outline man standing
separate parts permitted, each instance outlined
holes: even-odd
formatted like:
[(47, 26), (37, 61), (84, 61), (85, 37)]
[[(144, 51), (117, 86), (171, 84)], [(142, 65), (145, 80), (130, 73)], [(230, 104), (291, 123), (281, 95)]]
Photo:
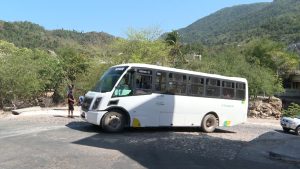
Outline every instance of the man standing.
[(74, 106), (75, 100), (73, 94), (73, 90), (71, 89), (68, 94), (68, 117), (74, 118), (73, 117)]

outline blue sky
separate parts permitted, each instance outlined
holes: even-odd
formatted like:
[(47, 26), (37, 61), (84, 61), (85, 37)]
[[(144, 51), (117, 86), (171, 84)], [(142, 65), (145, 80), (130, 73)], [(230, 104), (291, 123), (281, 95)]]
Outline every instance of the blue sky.
[(270, 2), (273, 0), (186, 0), (43, 0), (0, 0), (0, 20), (9, 21), (28, 21), (39, 24), (49, 30), (65, 28), (64, 29), (81, 31), (85, 32), (94, 31), (103, 31), (116, 36), (125, 36), (125, 32), (130, 28), (138, 29), (152, 27), (158, 27), (164, 31), (170, 31), (185, 27), (199, 19), (225, 7), (230, 7), (235, 5), (259, 2)]

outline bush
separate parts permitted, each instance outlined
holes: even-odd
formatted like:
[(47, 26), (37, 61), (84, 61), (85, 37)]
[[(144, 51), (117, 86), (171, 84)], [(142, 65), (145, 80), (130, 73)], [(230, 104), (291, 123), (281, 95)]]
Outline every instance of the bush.
[(294, 117), (300, 115), (300, 105), (299, 105), (295, 103), (291, 103), (288, 108), (288, 109), (283, 111), (283, 116), (292, 117)]

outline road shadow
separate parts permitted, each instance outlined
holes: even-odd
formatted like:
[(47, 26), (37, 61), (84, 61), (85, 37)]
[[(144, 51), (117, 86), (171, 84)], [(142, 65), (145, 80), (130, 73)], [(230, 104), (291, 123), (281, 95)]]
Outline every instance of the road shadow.
[(66, 126), (70, 128), (70, 129), (86, 132), (97, 133), (102, 132), (101, 128), (99, 126), (95, 125), (82, 121), (75, 121), (68, 123)]
[[(298, 167), (297, 165), (271, 160), (266, 155), (268, 150), (273, 148), (273, 146), (280, 144), (283, 140), (277, 141), (276, 140), (278, 133), (274, 135), (275, 132), (266, 133), (254, 140), (249, 142), (225, 139), (202, 134), (200, 135), (189, 135), (179, 132), (168, 131), (164, 132), (148, 132), (143, 130), (140, 132), (136, 130), (122, 133), (111, 134), (99, 132), (89, 137), (74, 141), (73, 144), (77, 144), (87, 146), (104, 149), (116, 150), (125, 155), (116, 160), (114, 168), (136, 168), (136, 162), (143, 167), (151, 169), (186, 168), (192, 169), (197, 168), (226, 169), (262, 169), (275, 169), (288, 168), (293, 169)], [(268, 138), (271, 137), (271, 144), (269, 144)]]
[(68, 110), (68, 108), (64, 107), (60, 107), (62, 108), (54, 108), (51, 110)]
[[(269, 132), (265, 133), (247, 143), (243, 149), (239, 152), (237, 160), (242, 160), (246, 159), (251, 161), (262, 162), (269, 164), (276, 164), (282, 168), (295, 168), (300, 169), (300, 162), (299, 164), (300, 157), (300, 149), (299, 140), (297, 136), (289, 135), (285, 135), (285, 133), (279, 130)], [(298, 163), (295, 163), (295, 160), (296, 158)], [(274, 155), (278, 157), (274, 159)], [(277, 158), (282, 157), (284, 158)], [(290, 159), (286, 158), (289, 157)]]
[[(180, 132), (184, 133), (189, 132), (194, 132), (206, 134), (205, 132), (202, 132), (200, 127), (142, 127), (138, 128), (125, 128), (125, 129), (122, 133), (152, 133), (156, 132), (160, 133), (167, 132)], [(71, 122), (66, 125), (68, 127), (72, 129), (77, 130), (88, 132), (104, 132), (101, 127), (93, 124), (88, 123), (83, 121), (79, 122), (75, 121), (77, 122)], [(232, 131), (222, 129), (217, 129), (216, 128), (215, 133), (237, 133)], [(114, 133), (108, 133), (111, 134), (116, 134)], [(119, 134), (121, 134), (120, 133), (116, 133)]]
[(236, 154), (232, 151), (228, 151), (225, 149), (235, 149), (236, 153), (239, 150), (243, 143), (242, 141), (231, 141), (223, 139), (213, 139), (212, 137), (205, 135), (189, 135), (181, 133), (169, 132), (169, 130), (160, 131), (162, 130), (145, 129), (141, 130), (128, 131), (121, 133), (112, 134), (100, 132), (92, 136), (73, 142), (75, 144), (107, 149), (117, 150), (126, 156), (121, 158), (118, 162), (116, 168), (134, 168), (134, 163), (137, 162), (142, 166), (149, 169), (188, 168), (208, 168), (215, 169), (222, 168), (226, 161), (220, 161), (219, 159), (225, 159), (229, 160), (234, 158)]
[(284, 134), (297, 136), (295, 132), (292, 130), (288, 131), (290, 132), (285, 132), (282, 130), (275, 130), (276, 132)]
[[(53, 117), (64, 118), (72, 119), (72, 118), (67, 116), (66, 114), (66, 116), (62, 115), (53, 115)], [(73, 118), (79, 118), (81, 116), (77, 115), (73, 115)]]
[[(191, 132), (206, 133), (202, 131), (200, 127), (143, 127), (141, 128), (128, 128), (124, 131), (127, 132)], [(218, 133), (234, 133), (236, 132), (221, 129), (217, 129), (213, 132)]]

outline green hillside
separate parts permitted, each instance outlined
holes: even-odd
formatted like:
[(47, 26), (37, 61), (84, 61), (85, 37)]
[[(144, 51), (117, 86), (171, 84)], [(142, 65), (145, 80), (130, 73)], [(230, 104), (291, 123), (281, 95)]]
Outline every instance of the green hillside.
[(51, 31), (45, 30), (42, 26), (29, 22), (8, 22), (0, 21), (0, 40), (4, 40), (10, 42), (14, 44), (18, 47), (34, 48), (49, 49), (54, 50), (60, 47), (64, 46), (69, 45), (69, 46), (86, 48), (89, 47), (101, 48), (110, 43), (114, 38), (113, 36), (103, 32), (92, 32), (84, 33), (76, 31), (62, 30), (64, 29)]
[(260, 3), (245, 5), (240, 5), (222, 9), (193, 23), (185, 28), (180, 29), (177, 31), (181, 34), (182, 41), (187, 43), (200, 42), (206, 44), (219, 44), (239, 42), (246, 41), (253, 38), (261, 37), (269, 38), (273, 40), (288, 43), (292, 43), (300, 41), (300, 0), (274, 0), (273, 2), (265, 3)]

